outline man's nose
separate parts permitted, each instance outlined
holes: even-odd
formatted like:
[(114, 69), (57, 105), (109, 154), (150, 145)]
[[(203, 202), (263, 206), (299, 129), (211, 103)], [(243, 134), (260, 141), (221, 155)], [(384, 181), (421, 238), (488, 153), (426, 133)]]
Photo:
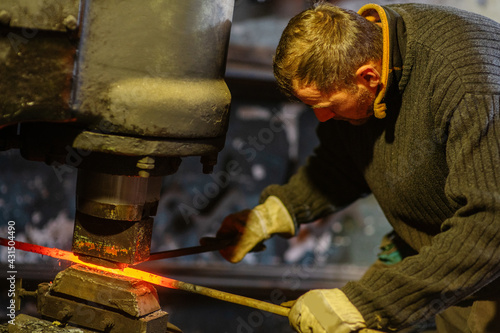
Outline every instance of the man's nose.
[(317, 118), (320, 122), (326, 122), (326, 121), (335, 117), (335, 113), (330, 110), (327, 108), (317, 108), (313, 110)]

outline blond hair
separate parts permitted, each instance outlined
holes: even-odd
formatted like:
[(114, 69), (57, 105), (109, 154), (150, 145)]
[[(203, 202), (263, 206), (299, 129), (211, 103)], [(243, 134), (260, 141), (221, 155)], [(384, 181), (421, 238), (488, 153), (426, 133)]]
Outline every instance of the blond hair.
[(343, 9), (326, 3), (320, 3), (314, 7), (304, 11), (292, 18), (283, 32), (277, 48), (273, 63), (274, 74), (281, 90), (289, 97), (293, 97), (294, 91), (293, 86), (294, 82), (302, 86), (314, 84), (320, 92), (327, 93), (352, 86), (356, 70), (361, 66), (371, 60), (378, 61), (382, 56), (382, 31), (378, 26), (352, 11)]

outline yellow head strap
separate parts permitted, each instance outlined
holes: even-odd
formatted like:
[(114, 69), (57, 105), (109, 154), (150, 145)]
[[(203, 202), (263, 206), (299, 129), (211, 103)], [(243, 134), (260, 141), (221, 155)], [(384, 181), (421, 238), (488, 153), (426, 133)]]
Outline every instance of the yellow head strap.
[(381, 102), (386, 92), (389, 70), (389, 30), (387, 17), (385, 11), (381, 6), (374, 4), (367, 4), (360, 9), (357, 13), (370, 21), (376, 23), (381, 26), (383, 35), (383, 45), (382, 66), (381, 83), (382, 87), (377, 96), (374, 103), (374, 116), (380, 119), (385, 118), (387, 108), (386, 104)]

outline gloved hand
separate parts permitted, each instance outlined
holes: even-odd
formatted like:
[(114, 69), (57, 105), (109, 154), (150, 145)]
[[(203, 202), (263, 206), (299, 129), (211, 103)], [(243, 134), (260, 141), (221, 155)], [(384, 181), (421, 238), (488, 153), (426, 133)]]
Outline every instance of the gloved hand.
[(290, 237), (295, 234), (295, 227), (292, 218), (283, 203), (276, 196), (270, 196), (261, 204), (250, 210), (246, 210), (227, 216), (224, 220), (216, 235), (216, 239), (235, 239), (235, 242), (220, 251), (221, 255), (227, 260), (233, 263), (237, 263), (258, 244), (276, 234)]
[(353, 332), (374, 333), (379, 331), (367, 329), (365, 322), (361, 314), (340, 289), (319, 289), (312, 290), (299, 297), (292, 307), (289, 314), (289, 321), (291, 326), (299, 333), (349, 333)]

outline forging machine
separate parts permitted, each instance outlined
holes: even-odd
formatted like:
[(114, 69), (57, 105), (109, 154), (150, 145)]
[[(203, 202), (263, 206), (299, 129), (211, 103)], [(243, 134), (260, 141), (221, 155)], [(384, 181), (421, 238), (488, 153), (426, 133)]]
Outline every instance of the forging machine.
[[(62, 177), (72, 166), (78, 169), (76, 213), (72, 249), (81, 261), (105, 267), (124, 267), (149, 259), (153, 220), (160, 195), (162, 177), (176, 172), (184, 156), (200, 156), (204, 174), (211, 171), (224, 144), (231, 96), (224, 80), (226, 57), (233, 10), (234, 0), (1, 0), (0, 5), (0, 150), (18, 149), (25, 159), (48, 163)], [(154, 287), (145, 282), (103, 274), (83, 266), (74, 266), (59, 273), (51, 284), (41, 284), (38, 289), (38, 310), (44, 318), (81, 327), (90, 331), (109, 332), (168, 332), (177, 330), (168, 324), (167, 313), (161, 310)], [(91, 321), (78, 315), (94, 310)]]

